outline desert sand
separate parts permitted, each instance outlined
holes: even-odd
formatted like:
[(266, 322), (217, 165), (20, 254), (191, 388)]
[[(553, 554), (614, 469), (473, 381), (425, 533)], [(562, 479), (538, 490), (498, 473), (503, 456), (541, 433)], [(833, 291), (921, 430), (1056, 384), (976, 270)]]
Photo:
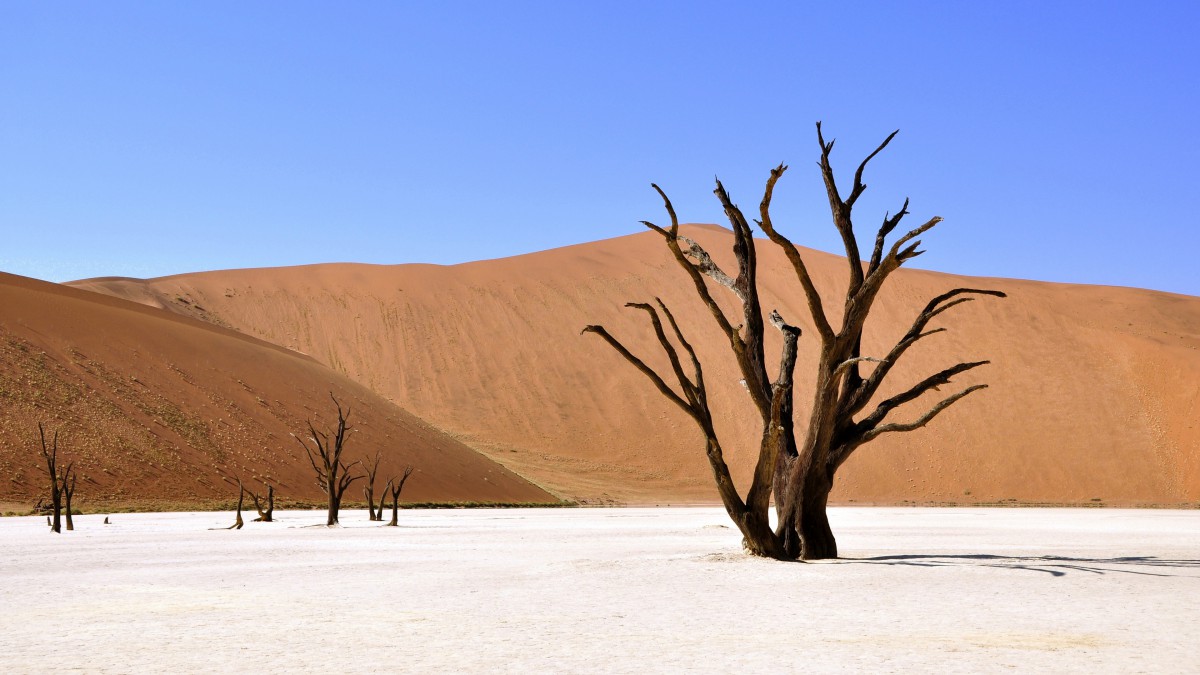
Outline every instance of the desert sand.
[(75, 533), (48, 535), (43, 518), (0, 518), (0, 663), (6, 672), (330, 672), (377, 670), (391, 672), (1087, 672), (1157, 673), (1196, 672), (1195, 631), (1200, 609), (1200, 510), (833, 508), (830, 516), (846, 559), (816, 563), (779, 563), (744, 556), (722, 510), (713, 508), (634, 509), (405, 510), (399, 529), (371, 525), (363, 512), (345, 512), (341, 529), (325, 529), (320, 512), (283, 512), (278, 523), (248, 523), (242, 531), (207, 530), (231, 523), (230, 513), (117, 514), (105, 527), (101, 515), (82, 516)]
[[(304, 451), (291, 434), (303, 434), (309, 420), (326, 432), (337, 423), (330, 392), (349, 408), (352, 430), (343, 457), (349, 463), (380, 451), (382, 459), (377, 487), (410, 464), (417, 470), (404, 489), (406, 501), (553, 502), (552, 496), (354, 381), (301, 354), (213, 324), (131, 302), (12, 275), (0, 274), (0, 477), (0, 511), (26, 512), (48, 491), (37, 439), (37, 422), (59, 431), (61, 464), (74, 460), (79, 482), (75, 507), (90, 511), (115, 505), (143, 508), (176, 508), (237, 499), (236, 479), (265, 495), (264, 482), (271, 482), (282, 500), (323, 502)], [(362, 499), (358, 483), (347, 494), (349, 500)]]
[[(73, 284), (232, 328), (309, 356), (357, 381), (562, 498), (648, 504), (716, 499), (699, 434), (690, 421), (595, 336), (579, 336), (582, 326), (598, 322), (656, 364), (657, 348), (641, 314), (621, 307), (659, 295), (673, 308), (701, 353), (726, 449), (743, 490), (753, 460), (756, 419), (720, 335), (655, 233), (645, 233), (512, 258), (445, 267), (426, 265), (376, 266), (341, 264), (187, 274), (150, 280), (96, 279)], [(1196, 504), (1200, 492), (1200, 298), (1139, 290), (965, 277), (902, 269), (889, 282), (867, 327), (865, 353), (880, 355), (900, 337), (929, 297), (960, 285), (1008, 292), (1007, 300), (984, 298), (954, 309), (935, 323), (951, 330), (918, 343), (892, 375), (892, 392), (959, 361), (989, 359), (993, 363), (955, 382), (963, 387), (983, 380), (992, 386), (957, 404), (922, 431), (884, 437), (857, 453), (840, 473), (832, 498), (841, 503), (939, 503)], [(781, 254), (769, 244), (759, 247), (764, 302), (801, 327), (809, 326), (801, 294)], [(845, 285), (845, 259), (809, 250), (806, 259), (827, 302)], [(686, 226), (685, 231), (726, 263), (730, 234), (714, 226)], [(800, 338), (798, 408), (806, 407), (805, 384), (815, 358), (815, 340)], [(915, 419), (929, 402), (919, 401), (895, 413), (897, 420)]]

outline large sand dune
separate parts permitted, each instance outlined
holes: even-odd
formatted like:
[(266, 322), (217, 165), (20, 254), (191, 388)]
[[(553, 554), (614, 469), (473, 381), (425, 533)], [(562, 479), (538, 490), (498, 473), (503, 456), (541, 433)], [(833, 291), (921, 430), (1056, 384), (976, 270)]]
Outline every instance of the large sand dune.
[[(536, 487), (351, 380), (308, 357), (228, 329), (131, 302), (0, 273), (0, 476), (0, 501), (27, 505), (48, 494), (37, 442), (37, 421), (60, 433), (60, 460), (75, 461), (79, 480), (77, 505), (94, 510), (102, 503), (163, 508), (236, 498), (236, 487), (228, 481), (240, 478), (253, 489), (263, 490), (260, 480), (269, 480), (284, 500), (322, 500), (303, 449), (290, 434), (301, 432), (310, 418), (326, 429), (336, 421), (330, 391), (351, 408), (352, 432), (344, 454), (350, 462), (380, 450), (384, 458), (379, 474), (397, 473), (408, 463), (418, 470), (405, 488), (405, 499), (416, 501), (546, 502), (553, 499)], [(348, 499), (359, 499), (360, 489), (352, 487)]]
[[(621, 307), (659, 295), (674, 309), (701, 352), (737, 480), (746, 481), (756, 420), (721, 337), (655, 234), (642, 234), (512, 258), (446, 267), (426, 265), (374, 266), (346, 264), (197, 273), (149, 280), (97, 279), (74, 284), (202, 319), (311, 355), (564, 497), (635, 502), (699, 501), (716, 499), (697, 430), (638, 374), (594, 336), (579, 336), (584, 324), (601, 323), (643, 355), (657, 354), (641, 314)], [(989, 359), (994, 363), (959, 384), (987, 381), (992, 387), (957, 404), (924, 430), (884, 438), (860, 451), (842, 471), (833, 497), (839, 502), (1026, 502), (1131, 504), (1200, 502), (1200, 299), (1142, 290), (961, 277), (901, 269), (883, 294), (868, 326), (865, 353), (881, 355), (906, 329), (928, 298), (956, 286), (995, 288), (1010, 294), (1007, 300), (985, 298), (954, 309), (937, 323), (952, 330), (920, 342), (891, 376), (896, 389), (960, 360)], [(768, 244), (759, 256), (766, 305), (807, 327), (802, 297), (782, 256)], [(807, 253), (815, 278), (830, 304), (845, 282), (845, 259), (817, 252)], [(731, 235), (714, 226), (687, 226), (687, 231), (721, 259)], [(815, 339), (801, 338), (798, 406), (807, 405), (806, 384), (815, 359)], [(916, 417), (929, 402), (919, 401), (896, 419)]]

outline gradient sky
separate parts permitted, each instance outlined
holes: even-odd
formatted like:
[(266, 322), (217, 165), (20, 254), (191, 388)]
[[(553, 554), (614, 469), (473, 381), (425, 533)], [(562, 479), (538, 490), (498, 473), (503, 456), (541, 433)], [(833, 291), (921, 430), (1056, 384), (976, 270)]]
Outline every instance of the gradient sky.
[(320, 3), (292, 2), (3, 2), (0, 16), (0, 270), (56, 281), (103, 275), (152, 276), (200, 270), (342, 261), (451, 263), (512, 255), (642, 231), (639, 220), (665, 218), (650, 182), (664, 186), (685, 221), (719, 222), (723, 215), (711, 191), (714, 174), (745, 207), (756, 207), (769, 169), (781, 160), (793, 166), (776, 191), (775, 222), (799, 244), (840, 251), (819, 180), (814, 120), (838, 140), (833, 159), (847, 182), (859, 160), (894, 128), (902, 132), (867, 174), (868, 191), (856, 207), (861, 237), (870, 241), (883, 213), (911, 197), (912, 222), (942, 214), (918, 267), (966, 274), (1143, 287), (1200, 295), (1197, 112), (1200, 108), (1200, 3), (891, 2), (678, 3), (618, 2)]

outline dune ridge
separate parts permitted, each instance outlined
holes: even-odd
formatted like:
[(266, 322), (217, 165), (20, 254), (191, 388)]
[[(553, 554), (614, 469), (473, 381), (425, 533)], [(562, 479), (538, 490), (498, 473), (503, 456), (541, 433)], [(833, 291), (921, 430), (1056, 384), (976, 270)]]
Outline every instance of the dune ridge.
[[(564, 498), (632, 503), (712, 502), (716, 497), (697, 431), (637, 373), (593, 336), (578, 335), (584, 324), (602, 323), (650, 362), (664, 365), (642, 316), (621, 306), (659, 296), (674, 310), (703, 360), (735, 480), (745, 485), (752, 462), (756, 421), (720, 335), (655, 233), (642, 233), (522, 256), (450, 266), (338, 264), (186, 274), (150, 280), (94, 279), (71, 284), (213, 322), (310, 356), (384, 396)], [(958, 379), (959, 386), (985, 381), (991, 387), (964, 400), (919, 432), (887, 435), (859, 451), (841, 472), (832, 498), (839, 503), (961, 503), (1181, 504), (1200, 502), (1200, 298), (1141, 290), (967, 277), (904, 269), (889, 281), (868, 324), (864, 352), (880, 355), (900, 337), (927, 299), (956, 286), (994, 288), (1008, 293), (1007, 300), (981, 299), (956, 308), (936, 321), (951, 330), (918, 343), (894, 371), (882, 397), (960, 360), (990, 359), (993, 364)], [(802, 296), (781, 253), (769, 243), (759, 248), (764, 303), (809, 332)], [(845, 258), (806, 249), (806, 259), (828, 304), (846, 284)], [(799, 341), (797, 420), (804, 420), (807, 381), (815, 360), (815, 340), (807, 334)], [(728, 266), (728, 230), (693, 224), (684, 230)], [(915, 417), (931, 402), (922, 400), (894, 413), (899, 420)]]

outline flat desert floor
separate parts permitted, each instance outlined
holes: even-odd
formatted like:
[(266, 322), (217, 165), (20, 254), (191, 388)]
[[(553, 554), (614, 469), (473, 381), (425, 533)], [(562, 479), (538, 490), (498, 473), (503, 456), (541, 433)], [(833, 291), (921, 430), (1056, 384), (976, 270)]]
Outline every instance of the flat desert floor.
[(232, 522), (231, 513), (114, 514), (108, 526), (98, 514), (78, 517), (75, 532), (52, 536), (41, 518), (0, 518), (0, 672), (181, 672), (800, 672), (1198, 672), (1196, 640), (1200, 617), (1200, 511), (1090, 509), (834, 508), (830, 513), (844, 559), (810, 564), (770, 562), (742, 555), (739, 536), (718, 507), (403, 511), (399, 528), (378, 527), (361, 511), (342, 512), (343, 528), (325, 529), (319, 512), (281, 512), (277, 523), (249, 523), (240, 531), (209, 530)]

